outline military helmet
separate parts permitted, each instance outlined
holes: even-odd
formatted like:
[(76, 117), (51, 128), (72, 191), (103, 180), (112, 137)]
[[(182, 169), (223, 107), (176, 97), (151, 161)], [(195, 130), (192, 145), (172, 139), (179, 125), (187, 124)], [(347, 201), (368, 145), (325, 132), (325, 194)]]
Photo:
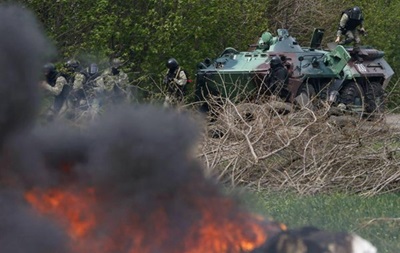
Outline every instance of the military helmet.
[(68, 60), (65, 64), (65, 67), (71, 70), (77, 70), (80, 66), (80, 65), (79, 61), (78, 61), (74, 59), (70, 59), (72, 60)]
[(53, 72), (55, 72), (56, 69), (54, 64), (52, 63), (46, 63), (43, 67), (44, 74), (47, 75)]
[(122, 62), (121, 59), (117, 58), (115, 58), (111, 60), (110, 64), (112, 68), (118, 68), (122, 66)]
[(271, 44), (271, 42), (273, 38), (272, 34), (269, 32), (264, 32), (261, 37), (263, 43), (266, 44)]
[(179, 67), (179, 65), (176, 59), (175, 58), (171, 58), (167, 61), (166, 66), (169, 69), (177, 69), (175, 68)]
[(88, 71), (90, 75), (94, 75), (94, 74), (98, 73), (98, 65), (96, 63), (92, 63), (89, 65), (89, 69), (88, 70), (90, 71)]
[(282, 65), (282, 61), (280, 57), (278, 56), (273, 56), (271, 59), (270, 64), (271, 68), (276, 68), (277, 66)]
[(360, 7), (356, 6), (352, 8), (350, 14), (350, 19), (359, 20), (362, 18), (362, 13)]

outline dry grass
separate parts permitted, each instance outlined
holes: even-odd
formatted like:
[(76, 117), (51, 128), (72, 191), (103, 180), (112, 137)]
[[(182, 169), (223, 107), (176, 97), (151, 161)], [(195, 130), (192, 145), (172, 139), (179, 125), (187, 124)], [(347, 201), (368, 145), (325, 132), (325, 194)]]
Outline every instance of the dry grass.
[(306, 108), (295, 110), (287, 105), (271, 100), (261, 104), (244, 104), (234, 105), (230, 100), (226, 100), (221, 105), (214, 109), (219, 113), (215, 120), (207, 125), (203, 140), (199, 152), (199, 157), (205, 164), (207, 174), (216, 177), (220, 181), (231, 187), (241, 186), (248, 187), (259, 191), (266, 190), (293, 190), (301, 194), (310, 194), (335, 191), (350, 193), (357, 193), (368, 196), (386, 192), (400, 191), (400, 153), (399, 133), (388, 125), (383, 117), (378, 120), (369, 120), (363, 119), (356, 115), (348, 116), (334, 116), (328, 105), (317, 111), (311, 111)]

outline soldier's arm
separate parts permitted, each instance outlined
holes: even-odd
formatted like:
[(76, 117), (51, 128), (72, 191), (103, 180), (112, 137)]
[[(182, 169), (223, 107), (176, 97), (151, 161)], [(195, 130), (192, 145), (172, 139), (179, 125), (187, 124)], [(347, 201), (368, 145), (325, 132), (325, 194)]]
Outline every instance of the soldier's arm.
[(102, 75), (101, 74), (104, 84), (104, 90), (108, 92), (111, 92), (113, 90), (114, 86), (114, 81), (109, 70), (105, 70)]
[(95, 81), (96, 85), (94, 89), (97, 92), (103, 92), (105, 88), (104, 79), (100, 76), (96, 78)]
[(67, 83), (66, 79), (63, 77), (61, 76), (56, 79), (56, 82), (54, 86), (51, 86), (47, 83), (42, 83), (42, 87), (46, 90), (51, 94), (55, 96), (59, 95), (61, 92), (63, 88)]
[(361, 20), (360, 26), (359, 24), (360, 30), (361, 32), (365, 32), (365, 29), (363, 24), (363, 20)]
[(179, 74), (179, 78), (176, 80), (175, 81), (179, 86), (183, 86), (186, 85), (187, 81), (187, 77), (184, 71), (182, 69)]
[(81, 73), (77, 73), (74, 78), (73, 89), (73, 90), (77, 90), (82, 88), (83, 86), (83, 84), (85, 80), (85, 76), (82, 74)]
[(337, 36), (341, 36), (348, 20), (349, 20), (349, 18), (347, 14), (343, 14), (340, 20), (339, 24), (339, 28), (337, 32)]
[(125, 73), (121, 71), (120, 74), (119, 79), (119, 83), (120, 87), (124, 89), (128, 87), (129, 83), (128, 75)]

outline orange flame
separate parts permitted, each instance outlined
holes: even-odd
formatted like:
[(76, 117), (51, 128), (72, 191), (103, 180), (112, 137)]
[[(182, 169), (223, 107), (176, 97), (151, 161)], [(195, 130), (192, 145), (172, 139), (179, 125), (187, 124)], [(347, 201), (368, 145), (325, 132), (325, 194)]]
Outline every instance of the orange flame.
[(94, 229), (96, 222), (95, 216), (91, 212), (91, 206), (90, 202), (94, 202), (94, 190), (90, 189), (82, 194), (86, 196), (79, 196), (75, 195), (70, 192), (53, 189), (45, 193), (35, 189), (25, 194), (26, 200), (37, 209), (40, 213), (54, 217), (58, 221), (66, 228), (70, 236), (74, 238), (81, 238), (88, 234), (90, 230)]
[(81, 253), (86, 252), (109, 253), (113, 252), (142, 253), (162, 252), (173, 253), (229, 253), (250, 252), (264, 243), (272, 233), (277, 232), (283, 228), (266, 221), (260, 216), (244, 212), (232, 211), (234, 206), (232, 201), (226, 198), (218, 197), (211, 199), (198, 199), (191, 202), (198, 215), (195, 220), (190, 222), (190, 227), (183, 232), (178, 233), (180, 237), (175, 238), (174, 231), (179, 231), (179, 227), (168, 219), (168, 214), (161, 204), (154, 210), (147, 214), (145, 222), (138, 214), (131, 213), (115, 222), (111, 226), (107, 225), (107, 231), (98, 231), (105, 221), (101, 220), (108, 214), (95, 212), (99, 199), (94, 189), (88, 189), (78, 194), (65, 190), (54, 189), (43, 191), (35, 189), (25, 193), (26, 200), (41, 214), (54, 218), (65, 230), (71, 238), (71, 252)]

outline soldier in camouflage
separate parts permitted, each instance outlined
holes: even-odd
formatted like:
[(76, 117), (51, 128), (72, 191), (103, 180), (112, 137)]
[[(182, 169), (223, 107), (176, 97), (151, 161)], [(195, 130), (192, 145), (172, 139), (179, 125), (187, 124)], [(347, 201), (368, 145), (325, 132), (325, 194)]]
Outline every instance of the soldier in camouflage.
[(177, 104), (182, 102), (185, 94), (186, 85), (188, 81), (188, 78), (185, 71), (180, 67), (176, 59), (171, 58), (167, 61), (166, 66), (168, 69), (163, 81), (163, 82), (167, 89), (167, 93), (165, 97), (164, 106), (166, 107)]
[[(359, 33), (365, 34), (366, 32), (363, 26), (363, 21), (364, 19), (360, 7), (356, 6), (346, 10), (342, 12), (342, 14), (339, 25), (339, 28), (337, 32), (337, 37), (335, 42), (344, 45), (349, 43), (354, 42), (353, 52), (355, 57), (357, 61), (362, 61), (359, 55), (360, 48), (359, 48), (361, 40), (360, 39)], [(340, 41), (342, 35), (346, 36), (344, 41)]]
[(54, 97), (54, 101), (47, 114), (48, 119), (53, 119), (58, 116), (65, 112), (66, 112), (68, 106), (66, 102), (70, 91), (71, 87), (68, 83), (66, 77), (56, 70), (55, 65), (51, 63), (45, 64), (43, 69), (44, 71), (45, 80), (40, 83), (41, 87), (49, 94)]
[(88, 75), (85, 82), (81, 88), (82, 98), (80, 102), (80, 108), (86, 112), (85, 115), (92, 119), (100, 113), (101, 100), (103, 96), (105, 84), (104, 83), (103, 77), (98, 70), (98, 65), (95, 63), (91, 63), (88, 68)]
[(66, 109), (64, 113), (66, 118), (74, 120), (79, 116), (80, 105), (80, 101), (82, 97), (80, 90), (87, 77), (87, 75), (79, 62), (79, 61), (72, 59), (64, 63), (64, 70), (63, 74), (66, 78), (67, 81), (70, 88), (70, 91), (66, 99), (65, 104)]
[(116, 58), (110, 62), (110, 68), (104, 71), (102, 76), (104, 80), (104, 91), (106, 103), (118, 103), (126, 101), (130, 98), (131, 94), (130, 95), (129, 82), (128, 75), (121, 69), (122, 63), (120, 59)]
[(81, 65), (78, 60), (70, 59), (72, 60), (68, 60), (65, 64), (65, 69), (66, 67), (68, 74), (69, 72), (69, 80), (68, 80), (72, 87), (72, 90), (68, 100), (69, 106), (71, 110), (75, 109), (79, 109), (81, 101), (83, 98), (82, 89), (88, 75)]

